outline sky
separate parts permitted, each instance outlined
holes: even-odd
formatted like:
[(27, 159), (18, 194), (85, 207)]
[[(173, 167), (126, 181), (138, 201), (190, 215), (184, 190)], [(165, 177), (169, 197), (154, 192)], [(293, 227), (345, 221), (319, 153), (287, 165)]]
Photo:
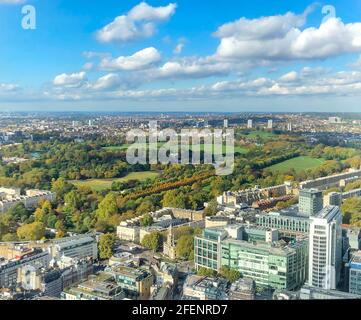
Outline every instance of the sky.
[(312, 111), (317, 112), (360, 111), (361, 83), (361, 0), (336, 0), (328, 2), (314, 2), (299, 0), (255, 0), (251, 1), (231, 0), (180, 0), (176, 1), (150, 0), (146, 2), (126, 0), (0, 0), (0, 112), (23, 111), (188, 111), (240, 112), (245, 111)]

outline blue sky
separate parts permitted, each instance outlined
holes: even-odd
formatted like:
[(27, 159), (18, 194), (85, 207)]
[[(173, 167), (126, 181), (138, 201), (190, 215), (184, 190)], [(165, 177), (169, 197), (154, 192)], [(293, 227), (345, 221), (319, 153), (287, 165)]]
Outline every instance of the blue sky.
[[(231, 0), (204, 0), (152, 1), (144, 2), (129, 0), (0, 0), (0, 110), (98, 110), (209, 111), (358, 111), (361, 92), (361, 0), (353, 0), (325, 2), (266, 0), (241, 1)], [(22, 7), (31, 4), (36, 11), (36, 30), (22, 29)], [(327, 5), (332, 5), (336, 14), (325, 17), (321, 10)]]

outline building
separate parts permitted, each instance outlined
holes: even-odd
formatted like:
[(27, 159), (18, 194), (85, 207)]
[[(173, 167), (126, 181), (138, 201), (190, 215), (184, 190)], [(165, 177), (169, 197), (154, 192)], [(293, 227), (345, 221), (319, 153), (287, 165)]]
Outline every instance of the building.
[(331, 124), (338, 124), (342, 123), (342, 118), (338, 117), (329, 117), (328, 121), (330, 125)]
[(99, 275), (91, 277), (90, 279), (86, 281), (81, 283), (76, 287), (64, 290), (61, 294), (61, 300), (101, 300), (105, 301), (120, 300), (124, 300), (124, 294), (121, 286), (114, 282), (113, 278), (109, 275), (103, 273)]
[(323, 209), (323, 196), (322, 192), (316, 189), (302, 189), (299, 193), (299, 210), (300, 214), (307, 216), (312, 216), (316, 214)]
[(210, 300), (228, 300), (228, 283), (225, 279), (219, 278), (213, 278), (201, 276), (193, 275), (189, 275), (187, 278), (183, 287), (183, 293), (182, 300), (203, 300), (201, 301)]
[(332, 192), (324, 196), (324, 201), (323, 199), (324, 205), (325, 206), (341, 206), (342, 204), (342, 193), (336, 192)]
[(329, 176), (324, 177), (312, 180), (305, 181), (300, 183), (300, 189), (309, 189), (316, 188), (320, 190), (324, 190), (328, 188), (336, 186), (340, 186), (341, 181), (345, 179), (358, 177), (356, 178), (361, 178), (361, 170), (357, 170), (351, 169), (347, 172), (335, 175)]
[(171, 225), (174, 228), (187, 225), (194, 227), (204, 227), (204, 221), (205, 216), (204, 211), (197, 211), (174, 208), (162, 208), (164, 209), (149, 213), (155, 222), (150, 226), (146, 227), (140, 227), (140, 221), (143, 216), (138, 217), (124, 221), (117, 227), (117, 235), (120, 240), (129, 241), (137, 243), (141, 243), (145, 235), (147, 235), (153, 232), (165, 232)]
[[(25, 195), (20, 195), (16, 189), (10, 189), (2, 188), (2, 192), (0, 189), (0, 193), (2, 193), (2, 199), (0, 202), (0, 213), (3, 213), (7, 211), (12, 207), (22, 202), (26, 208), (32, 208), (36, 207), (41, 200), (46, 200), (53, 201), (55, 194), (49, 191), (35, 190), (27, 190)], [(4, 193), (6, 193), (5, 199), (4, 197)]]
[(168, 257), (172, 260), (175, 260), (176, 258), (176, 246), (175, 239), (172, 228), (172, 224), (169, 228), (167, 237), (167, 241), (163, 243), (163, 254)]
[(231, 284), (231, 286), (229, 290), (229, 300), (253, 300), (255, 299), (255, 295), (256, 289), (255, 283), (252, 279), (242, 278), (244, 279), (240, 279), (235, 282)]
[(312, 286), (330, 290), (331, 289), (335, 290), (336, 289), (340, 279), (342, 255), (342, 227), (341, 229), (342, 218), (340, 208), (336, 206), (330, 206), (325, 208), (316, 215), (310, 217), (309, 251), (309, 285)]
[(229, 123), (228, 119), (224, 119), (224, 128), (228, 128), (229, 124)]
[(9, 261), (5, 261), (4, 263), (0, 264), (0, 288), (8, 288), (17, 284), (18, 272), (19, 269), (27, 265), (35, 266), (41, 268), (48, 268), (51, 258), (48, 252), (44, 251), (41, 249), (35, 248), (37, 249), (32, 249), (24, 250), (22, 254), (16, 258)]
[(91, 258), (94, 260), (98, 260), (98, 252), (97, 243), (95, 237), (91, 235), (81, 235), (79, 236), (71, 237), (54, 240), (51, 245), (50, 248), (51, 255), (58, 260), (63, 256), (64, 256), (76, 259), (84, 259)]
[(154, 280), (153, 275), (149, 272), (145, 270), (141, 269), (137, 269), (130, 267), (118, 265), (106, 268), (105, 272), (113, 277), (114, 281), (119, 285), (126, 297), (136, 300), (148, 300), (151, 294), (151, 288), (153, 284)]
[(94, 267), (92, 259), (84, 259), (80, 260), (71, 258), (64, 256), (56, 263), (61, 270), (62, 274), (62, 279), (63, 289), (68, 288), (72, 286), (77, 283), (85, 281), (88, 277), (94, 273)]
[(342, 300), (349, 299), (361, 299), (361, 296), (341, 291), (335, 290), (331, 290), (314, 287), (311, 287), (306, 285), (304, 286), (303, 286), (298, 294), (300, 300)]
[(252, 129), (253, 127), (253, 120), (251, 119), (249, 119), (247, 123), (247, 127), (248, 129)]
[(344, 252), (350, 248), (350, 249), (355, 250), (361, 250), (361, 232), (360, 228), (355, 227), (347, 225), (342, 225), (342, 231), (344, 246), (343, 244)]
[(351, 191), (340, 193), (342, 192), (332, 192), (324, 196), (324, 204), (325, 206), (330, 205), (341, 206), (343, 201), (347, 199), (357, 197), (361, 197), (361, 189), (356, 189), (352, 190), (349, 190)]
[(358, 251), (351, 254), (351, 258), (349, 264), (348, 262), (349, 276), (349, 293), (359, 295), (361, 299), (361, 251)]
[(23, 289), (29, 291), (33, 290), (38, 291), (43, 295), (51, 297), (59, 297), (63, 289), (62, 276), (62, 272), (58, 269), (49, 269), (39, 268), (32, 265), (26, 265), (18, 270), (18, 281)]
[(272, 130), (273, 128), (273, 120), (268, 120), (267, 127), (267, 129)]
[(117, 235), (119, 239), (136, 243), (140, 243), (140, 228), (136, 226), (122, 226), (122, 225), (117, 227)]
[(281, 210), (278, 212), (271, 212), (268, 214), (256, 214), (256, 224), (263, 227), (270, 228), (278, 229), (281, 235), (288, 237), (293, 237), (298, 234), (308, 234), (309, 230), (310, 221), (308, 217), (306, 216), (299, 215), (298, 209), (297, 205), (283, 210)]
[(303, 237), (288, 243), (282, 240), (278, 240), (279, 235), (277, 230), (253, 226), (234, 225), (223, 228), (217, 228), (205, 229), (202, 236), (195, 238), (195, 266), (197, 270), (201, 267), (219, 271), (223, 265), (239, 271), (243, 277), (253, 279), (258, 287), (263, 287), (269, 289), (287, 289), (291, 290), (299, 287), (306, 281), (308, 256), (308, 239)]

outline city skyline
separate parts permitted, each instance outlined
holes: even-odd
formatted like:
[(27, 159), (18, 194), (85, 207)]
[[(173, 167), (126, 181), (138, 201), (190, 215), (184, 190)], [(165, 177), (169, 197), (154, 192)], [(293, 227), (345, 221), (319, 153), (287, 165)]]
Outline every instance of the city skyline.
[[(1, 29), (0, 34), (0, 65), (2, 72), (0, 79), (0, 111), (145, 111), (221, 111), (278, 112), (297, 111), (317, 112), (358, 111), (361, 73), (360, 66), (361, 41), (360, 37), (361, 27), (357, 13), (361, 6), (358, 1), (319, 3), (300, 1), (296, 4), (259, 2), (250, 4), (225, 0), (220, 8), (217, 2), (165, 1), (117, 1), (93, 2), (60, 0), (50, 2), (0, 0)], [(24, 30), (22, 22), (29, 12), (21, 10), (26, 4), (35, 9), (35, 29)]]

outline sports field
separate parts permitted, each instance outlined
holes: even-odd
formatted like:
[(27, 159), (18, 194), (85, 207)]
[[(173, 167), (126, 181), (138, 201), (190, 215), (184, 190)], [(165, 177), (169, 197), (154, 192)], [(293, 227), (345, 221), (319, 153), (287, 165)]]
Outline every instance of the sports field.
[(325, 161), (324, 159), (313, 158), (308, 156), (300, 156), (280, 163), (269, 167), (267, 169), (272, 171), (274, 172), (278, 172), (283, 173), (293, 169), (298, 173), (306, 170), (316, 168), (322, 165)]
[(69, 181), (73, 184), (77, 186), (86, 186), (96, 191), (100, 191), (108, 189), (110, 189), (113, 182), (117, 181), (121, 182), (125, 182), (130, 180), (134, 180), (143, 181), (149, 179), (154, 179), (159, 176), (159, 173), (151, 171), (145, 171), (143, 172), (133, 172), (122, 178), (110, 179), (99, 179), (79, 180), (75, 180)]

